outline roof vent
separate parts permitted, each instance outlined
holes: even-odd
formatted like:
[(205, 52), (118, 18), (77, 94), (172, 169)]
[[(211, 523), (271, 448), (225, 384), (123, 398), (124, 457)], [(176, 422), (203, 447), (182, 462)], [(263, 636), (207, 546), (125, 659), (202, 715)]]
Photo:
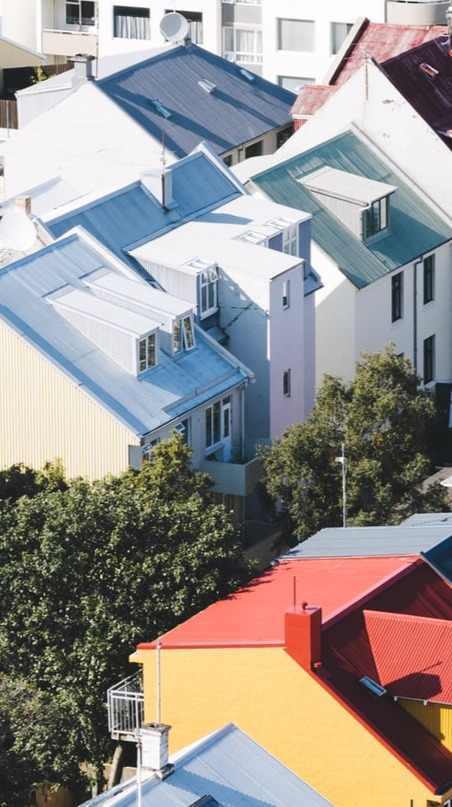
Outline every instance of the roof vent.
[(216, 85), (212, 82), (206, 79), (202, 79), (197, 82), (200, 87), (204, 90), (210, 94), (211, 93), (216, 89)]
[(421, 63), (419, 66), (420, 71), (429, 78), (433, 79), (437, 76), (439, 71), (427, 63)]
[(240, 69), (239, 67), (239, 72), (247, 81), (252, 82), (255, 80), (255, 75), (249, 71), (242, 67)]
[(366, 676), (360, 679), (361, 685), (368, 689), (372, 695), (379, 698), (386, 694), (387, 690), (369, 677)]
[(172, 114), (170, 110), (168, 110), (158, 98), (151, 99), (152, 104), (160, 115), (166, 119), (171, 117)]

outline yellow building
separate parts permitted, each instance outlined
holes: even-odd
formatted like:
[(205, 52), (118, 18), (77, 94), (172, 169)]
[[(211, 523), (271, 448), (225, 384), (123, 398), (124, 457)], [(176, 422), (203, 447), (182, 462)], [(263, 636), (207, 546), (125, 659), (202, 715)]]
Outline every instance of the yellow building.
[[(430, 566), (417, 558), (373, 558), (284, 559), (246, 590), (203, 611), (154, 642), (140, 644), (130, 660), (143, 666), (145, 721), (156, 720), (157, 696), (162, 720), (172, 725), (172, 741), (177, 749), (230, 719), (338, 807), (348, 807), (364, 800), (381, 807), (429, 807), (446, 803), (452, 796), (452, 754), (450, 748), (450, 732), (436, 730), (417, 714), (418, 710), (445, 709), (440, 704), (442, 693), (448, 698), (447, 681), (442, 669), (450, 665), (451, 631), (442, 631), (442, 663), (435, 667), (435, 687), (428, 688), (422, 666), (438, 653), (437, 630), (452, 618), (452, 589)], [(416, 642), (400, 641), (407, 628), (388, 631), (388, 622), (398, 622), (394, 614), (422, 623), (419, 635), (431, 651), (418, 654)], [(424, 689), (408, 687), (420, 676)], [(404, 671), (403, 681), (397, 671)]]

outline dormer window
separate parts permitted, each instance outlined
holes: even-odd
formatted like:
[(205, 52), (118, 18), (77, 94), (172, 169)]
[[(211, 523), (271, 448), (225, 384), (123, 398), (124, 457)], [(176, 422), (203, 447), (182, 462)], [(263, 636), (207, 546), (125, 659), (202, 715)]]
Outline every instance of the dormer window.
[(267, 239), (266, 235), (257, 231), (253, 230), (249, 230), (244, 232), (237, 236), (237, 240), (239, 240), (254, 244), (259, 244), (265, 245)]
[(150, 368), (155, 366), (157, 362), (156, 339), (156, 334), (152, 333), (139, 340), (139, 372), (141, 373)]
[(371, 203), (368, 208), (364, 212), (364, 229), (365, 237), (367, 238), (376, 234), (387, 228), (388, 224), (388, 196)]
[(218, 308), (217, 301), (218, 275), (215, 268), (209, 268), (202, 272), (200, 278), (200, 312), (201, 318), (205, 317), (215, 312)]
[(183, 350), (189, 350), (194, 347), (194, 335), (192, 317), (189, 315), (175, 321), (173, 328), (173, 353), (175, 354), (179, 353)]

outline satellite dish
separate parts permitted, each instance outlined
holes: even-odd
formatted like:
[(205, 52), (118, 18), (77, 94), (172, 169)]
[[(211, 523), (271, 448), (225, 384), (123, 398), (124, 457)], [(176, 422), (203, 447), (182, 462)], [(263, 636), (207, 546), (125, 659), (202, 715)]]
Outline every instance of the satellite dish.
[(174, 43), (184, 40), (188, 34), (189, 28), (189, 24), (186, 18), (181, 14), (177, 12), (170, 12), (163, 17), (160, 23), (160, 31), (164, 38)]
[(36, 238), (36, 231), (34, 223), (28, 217), (25, 212), (18, 210), (12, 210), (5, 213), (0, 222), (0, 238), (6, 248), (16, 251), (24, 252), (31, 248), (35, 242)]

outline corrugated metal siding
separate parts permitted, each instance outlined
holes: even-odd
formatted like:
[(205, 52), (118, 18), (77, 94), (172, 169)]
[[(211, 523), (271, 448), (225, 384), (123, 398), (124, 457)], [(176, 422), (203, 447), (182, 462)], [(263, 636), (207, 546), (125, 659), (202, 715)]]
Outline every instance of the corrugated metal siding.
[(446, 541), (452, 534), (452, 524), (416, 525), (404, 524), (396, 526), (368, 527), (325, 528), (312, 536), (289, 551), (288, 556), (293, 557), (357, 557), (417, 555), (423, 550), (439, 545), (438, 549), (442, 548), (442, 541), (450, 554), (450, 542)]
[(361, 214), (362, 206), (343, 199), (333, 197), (316, 191), (315, 194), (316, 198), (342, 222), (356, 237), (360, 237), (361, 233)]
[(128, 372), (136, 374), (137, 370), (136, 357), (136, 339), (129, 334), (123, 332), (112, 326), (94, 320), (70, 310), (65, 309), (56, 302), (55, 307), (68, 322), (69, 322), (114, 360), (117, 364)]
[(119, 473), (128, 466), (128, 445), (140, 444), (138, 438), (125, 428), (75, 384), (4, 324), (0, 322), (0, 343), (3, 360), (0, 364), (0, 403), (2, 414), (0, 421), (0, 447), (1, 463), (5, 467), (20, 461), (39, 469), (47, 462), (58, 458), (62, 459), (68, 477), (82, 476), (91, 479), (99, 478), (108, 473)]
[[(405, 184), (398, 175), (379, 159), (376, 153), (352, 132), (348, 132), (253, 177), (251, 181), (275, 202), (295, 207), (312, 215), (312, 238), (335, 262), (346, 277), (358, 288), (362, 288), (394, 270), (415, 260), (421, 254), (432, 251), (451, 239), (450, 228)], [(297, 180), (324, 166), (328, 166), (390, 184), (398, 188), (391, 198), (391, 227), (376, 240), (365, 243), (353, 235), (341, 221), (319, 203), (313, 194)]]
[(161, 286), (167, 292), (188, 301), (194, 305), (197, 305), (197, 276), (189, 271), (185, 272), (179, 267), (175, 268), (144, 260), (140, 261), (146, 270)]
[(431, 703), (424, 706), (423, 702), (401, 699), (397, 702), (419, 722), (450, 751), (452, 751), (452, 707)]

